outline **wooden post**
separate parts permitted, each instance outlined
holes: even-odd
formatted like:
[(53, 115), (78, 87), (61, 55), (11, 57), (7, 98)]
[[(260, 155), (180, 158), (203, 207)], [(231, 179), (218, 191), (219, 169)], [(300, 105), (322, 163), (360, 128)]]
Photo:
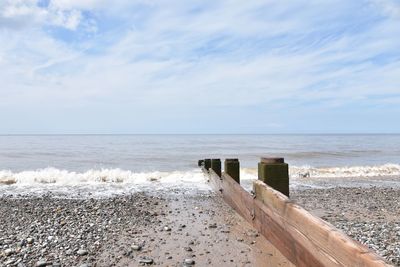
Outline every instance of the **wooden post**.
[(211, 168), (220, 178), (221, 176), (221, 160), (219, 159), (211, 159)]
[(240, 184), (240, 164), (238, 160), (239, 159), (225, 159), (224, 166), (224, 172), (234, 179), (236, 182)]
[(204, 160), (198, 160), (198, 167), (200, 167), (204, 165)]
[(211, 159), (205, 159), (204, 162), (204, 168), (207, 170), (209, 170), (211, 166)]
[(258, 164), (258, 179), (262, 181), (276, 190), (279, 191), (289, 197), (289, 179), (288, 164), (284, 163), (284, 158), (264, 158), (264, 156)]

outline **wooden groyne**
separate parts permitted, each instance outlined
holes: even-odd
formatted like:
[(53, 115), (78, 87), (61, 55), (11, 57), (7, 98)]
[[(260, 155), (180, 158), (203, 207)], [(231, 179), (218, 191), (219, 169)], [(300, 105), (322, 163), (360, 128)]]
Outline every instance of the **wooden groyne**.
[(281, 158), (262, 158), (259, 164), (259, 180), (253, 181), (253, 188), (254, 194), (249, 193), (240, 185), (239, 168), (239, 161), (235, 159), (227, 159), (224, 165), (226, 170), (222, 173), (219, 159), (199, 161), (199, 165), (209, 177), (209, 182), (216, 191), (221, 193), (224, 200), (268, 240), (293, 264), (300, 267), (325, 266), (349, 266), (353, 267), (388, 266), (382, 258), (365, 246), (349, 237), (329, 223), (313, 215), (289, 199), (288, 165)]

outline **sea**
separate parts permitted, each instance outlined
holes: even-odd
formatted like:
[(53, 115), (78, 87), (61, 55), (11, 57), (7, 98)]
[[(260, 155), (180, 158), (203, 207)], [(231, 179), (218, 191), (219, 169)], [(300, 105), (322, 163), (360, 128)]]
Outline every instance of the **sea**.
[(400, 186), (400, 134), (315, 134), (293, 135), (278, 134), (276, 135), (4, 135), (0, 136), (0, 196), (17, 196), (50, 194), (63, 197), (104, 197), (146, 190), (167, 190), (175, 188), (190, 190), (211, 190), (206, 182), (207, 178), (197, 166), (198, 159), (208, 158), (238, 158), (241, 166), (241, 178), (245, 187), (251, 191), (251, 181), (257, 178), (257, 163), (261, 157), (283, 157), (289, 165), (290, 173), (290, 185), (292, 189), (323, 188), (333, 186)]

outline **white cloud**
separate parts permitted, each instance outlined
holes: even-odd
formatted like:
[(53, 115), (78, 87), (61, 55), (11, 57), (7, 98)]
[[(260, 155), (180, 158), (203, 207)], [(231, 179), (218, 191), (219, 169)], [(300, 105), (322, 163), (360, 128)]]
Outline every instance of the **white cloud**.
[(397, 0), (371, 0), (373, 4), (374, 4), (382, 9), (384, 13), (390, 16), (394, 17), (398, 19), (400, 18), (400, 2)]
[(114, 4), (109, 1), (105, 0), (52, 0), (50, 3), (50, 8), (52, 8), (62, 10), (70, 10), (75, 9), (86, 10), (90, 10)]
[(70, 30), (74, 30), (78, 27), (81, 22), (82, 16), (81, 12), (77, 10), (66, 11), (60, 10), (56, 10), (56, 11), (51, 13), (50, 20), (52, 25), (60, 26)]
[(8, 86), (0, 88), (0, 107), (39, 106), (65, 107), (124, 106), (138, 112), (144, 108), (186, 108), (189, 113), (203, 107), (232, 107), (289, 105), (301, 103), (322, 102), (335, 107), (356, 104), (360, 101), (375, 102), (369, 98), (378, 92), (382, 94), (395, 94), (400, 92), (400, 72), (398, 48), (400, 44), (400, 30), (390, 18), (378, 21), (357, 21), (373, 10), (368, 10), (356, 17), (352, 4), (345, 1), (329, 1), (320, 5), (305, 4), (301, 10), (297, 4), (282, 4), (274, 2), (254, 1), (237, 2), (229, 1), (190, 2), (172, 1), (117, 1), (107, 10), (105, 1), (75, 1), (55, 0), (46, 8), (39, 8), (22, 1), (0, 6), (2, 18), (10, 18), (35, 17), (38, 25), (54, 25), (70, 29), (78, 34), (87, 33), (81, 26), (91, 24), (96, 31), (96, 23), (85, 17), (83, 12), (93, 12), (95, 19), (105, 24), (106, 19), (118, 24), (113, 28), (96, 33), (94, 38), (78, 39), (70, 43), (53, 37), (39, 27), (27, 27), (23, 31), (0, 31), (0, 69), (0, 80)]
[[(83, 20), (82, 12), (88, 10), (93, 10), (97, 8), (101, 2), (105, 5), (105, 1), (68, 1), (56, 0), (50, 1), (49, 6), (39, 6), (39, 0), (6, 0), (0, 3), (0, 28), (26, 28), (50, 25), (51, 26), (57, 26), (72, 30), (76, 30), (78, 26), (82, 24)], [(94, 26), (93, 21), (89, 21), (87, 26)]]

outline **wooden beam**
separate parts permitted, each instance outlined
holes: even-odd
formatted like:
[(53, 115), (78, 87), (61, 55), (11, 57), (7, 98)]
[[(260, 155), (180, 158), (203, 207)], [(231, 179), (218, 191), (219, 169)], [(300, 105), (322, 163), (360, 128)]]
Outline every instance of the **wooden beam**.
[(268, 186), (260, 181), (254, 181), (254, 187), (256, 195), (255, 198), (225, 173), (220, 177), (210, 169), (209, 173), (210, 183), (215, 190), (221, 192), (223, 199), (234, 209), (251, 224), (265, 237), (291, 262), (295, 265), (300, 267), (323, 266), (350, 266), (358, 267), (391, 266), (385, 263), (383, 259), (363, 245), (355, 241), (328, 223), (314, 216), (299, 206), (293, 203), (284, 195)]

